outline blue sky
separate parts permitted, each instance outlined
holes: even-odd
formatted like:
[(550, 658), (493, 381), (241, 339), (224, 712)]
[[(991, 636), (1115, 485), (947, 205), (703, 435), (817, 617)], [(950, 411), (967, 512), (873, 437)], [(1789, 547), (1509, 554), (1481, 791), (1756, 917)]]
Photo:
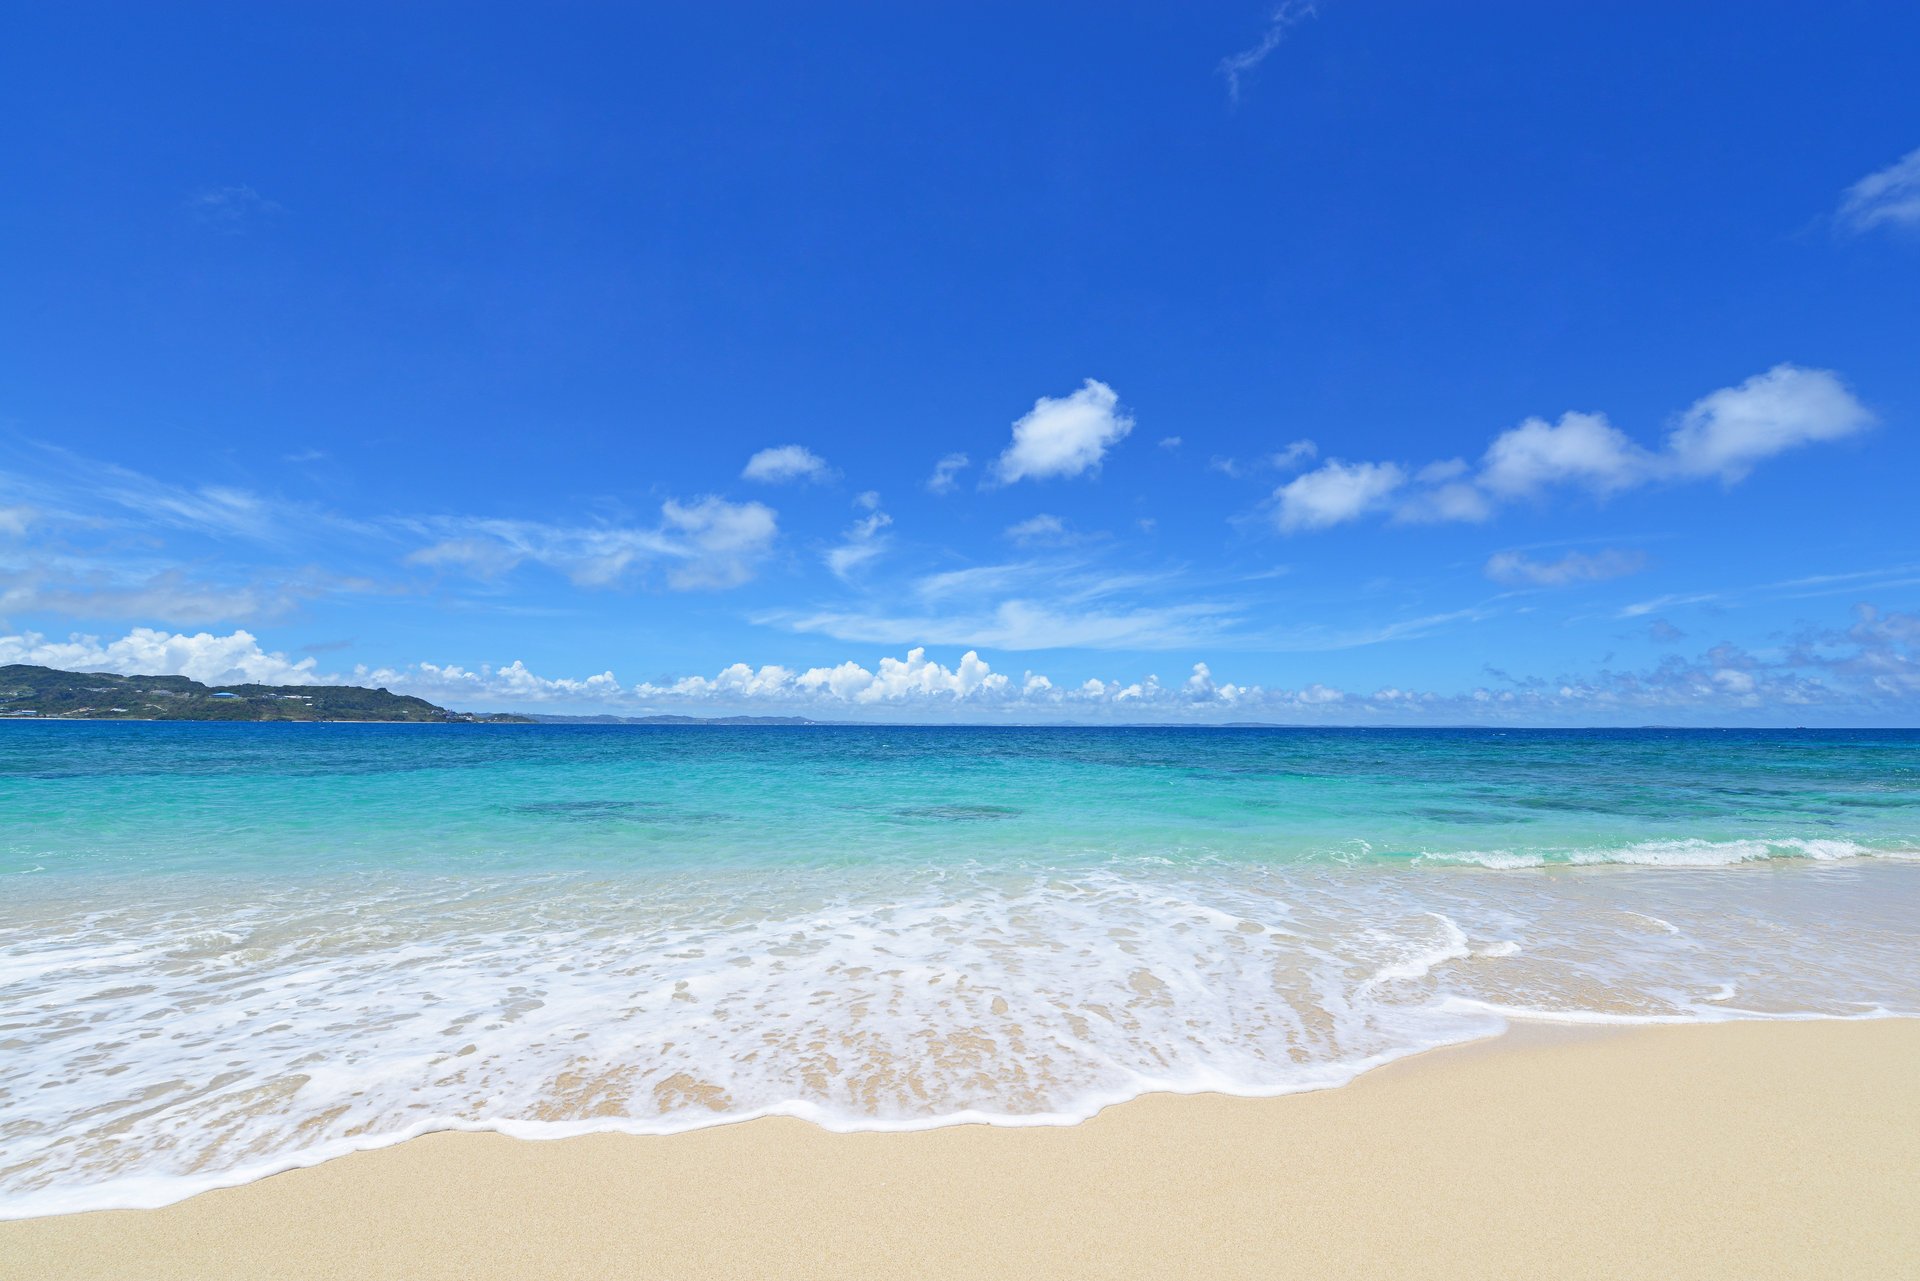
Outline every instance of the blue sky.
[(1894, 4), (1381, 5), (1326, 0), (1318, 5), (574, 6), (546, 13), (470, 6), (45, 6), (13, 15), (0, 83), (0, 660), (237, 679), (377, 681), (462, 708), (969, 720), (1877, 724), (1920, 722), (1920, 445), (1920, 102), (1911, 85), (1920, 11)]

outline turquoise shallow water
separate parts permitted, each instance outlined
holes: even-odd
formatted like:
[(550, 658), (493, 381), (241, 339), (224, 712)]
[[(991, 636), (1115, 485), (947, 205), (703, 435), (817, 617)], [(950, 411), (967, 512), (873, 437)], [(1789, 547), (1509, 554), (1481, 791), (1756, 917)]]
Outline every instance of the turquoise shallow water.
[(539, 1136), (608, 1127), (655, 1132), (780, 1111), (840, 1127), (1067, 1122), (1148, 1088), (1275, 1092), (1336, 1084), (1374, 1062), (1496, 1030), (1512, 1015), (1628, 1020), (1920, 1013), (1920, 735), (1912, 732), (1485, 731), (128, 725), (0, 723), (0, 1213), (151, 1203), (432, 1128), (465, 1125)]

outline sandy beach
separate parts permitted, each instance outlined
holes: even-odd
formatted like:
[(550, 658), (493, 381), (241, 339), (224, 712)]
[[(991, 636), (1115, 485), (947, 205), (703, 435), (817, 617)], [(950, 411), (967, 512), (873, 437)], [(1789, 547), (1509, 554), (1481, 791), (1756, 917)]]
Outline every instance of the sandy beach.
[(1920, 1265), (1920, 1020), (1593, 1029), (1523, 1027), (1504, 1037), (1391, 1064), (1342, 1089), (1270, 1099), (1147, 1096), (1071, 1128), (999, 1129), (971, 1126), (904, 1134), (832, 1134), (795, 1120), (760, 1120), (660, 1139), (613, 1135), (530, 1143), (488, 1134), (439, 1134), (201, 1196), (157, 1211), (92, 1213), (0, 1224), (0, 1274), (41, 1278), (161, 1278), (884, 1277), (1912, 1277)]

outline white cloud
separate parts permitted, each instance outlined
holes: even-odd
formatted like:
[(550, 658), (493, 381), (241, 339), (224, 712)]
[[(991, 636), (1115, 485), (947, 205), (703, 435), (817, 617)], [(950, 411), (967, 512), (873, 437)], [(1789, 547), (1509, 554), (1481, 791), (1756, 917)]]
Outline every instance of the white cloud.
[(1553, 484), (1576, 482), (1603, 494), (1630, 487), (1645, 478), (1650, 470), (1644, 452), (1602, 415), (1568, 412), (1555, 425), (1534, 417), (1497, 437), (1486, 451), (1479, 477), (1480, 486), (1503, 498), (1531, 497)]
[(540, 677), (516, 660), (504, 666), (482, 665), (476, 669), (422, 662), (401, 668), (356, 666), (351, 677), (352, 684), (379, 687), (428, 699), (444, 706), (457, 706), (459, 710), (494, 710), (500, 706), (522, 707), (532, 704), (560, 702), (575, 705), (590, 703), (623, 704), (628, 694), (610, 671), (580, 679)]
[(771, 484), (785, 483), (796, 480), (821, 481), (830, 480), (834, 473), (825, 460), (803, 446), (792, 444), (760, 450), (751, 457), (741, 473), (744, 479)]
[(200, 190), (186, 200), (186, 208), (197, 219), (230, 234), (237, 234), (251, 222), (283, 213), (283, 206), (262, 196), (249, 185), (237, 184)]
[(1806, 444), (1839, 439), (1869, 427), (1876, 420), (1832, 372), (1781, 364), (1734, 387), (1711, 392), (1688, 409), (1667, 442), (1667, 457), (1672, 470), (1684, 476), (1716, 476), (1729, 484), (1744, 478), (1758, 461)]
[(1032, 410), (1014, 423), (1012, 442), (995, 463), (995, 478), (1002, 484), (1059, 476), (1070, 477), (1097, 470), (1107, 450), (1131, 431), (1134, 420), (1117, 410), (1118, 394), (1105, 383), (1088, 378), (1082, 388), (1063, 398), (1040, 397)]
[(1161, 438), (1158, 442), (1158, 447), (1169, 450), (1178, 450), (1184, 442), (1180, 435), (1173, 435)]
[(1276, 509), (1275, 518), (1282, 532), (1323, 528), (1354, 519), (1383, 507), (1406, 480), (1404, 469), (1393, 463), (1367, 463), (1349, 464), (1335, 458), (1315, 470), (1299, 476), (1275, 490)]
[(891, 516), (875, 509), (870, 515), (857, 521), (845, 531), (844, 542), (826, 551), (824, 559), (830, 570), (841, 579), (848, 579), (857, 570), (884, 552), (888, 541), (883, 531), (893, 523)]
[(407, 563), (440, 568), (456, 568), (482, 579), (497, 578), (530, 561), (551, 568), (581, 587), (615, 586), (635, 570), (664, 565), (668, 584), (677, 589), (725, 588), (749, 581), (778, 536), (777, 513), (759, 502), (733, 503), (713, 496), (687, 502), (669, 500), (662, 504), (660, 525), (652, 528), (608, 525), (562, 526), (537, 522), (479, 518), (438, 519), (415, 524), (441, 537), (407, 556)]
[(1263, 63), (1282, 42), (1288, 30), (1298, 23), (1317, 14), (1317, 7), (1313, 0), (1281, 0), (1270, 12), (1260, 38), (1253, 46), (1224, 58), (1217, 68), (1227, 81), (1230, 98), (1237, 103), (1242, 95), (1243, 78)]
[(1862, 178), (1845, 192), (1839, 210), (1840, 222), (1851, 230), (1861, 232), (1880, 226), (1920, 228), (1920, 149), (1915, 149), (1888, 167)]
[(1481, 523), (1493, 517), (1494, 507), (1487, 494), (1466, 477), (1471, 468), (1464, 460), (1456, 458), (1428, 464), (1414, 475), (1414, 489), (1395, 507), (1394, 520), (1405, 523)]
[(0, 536), (22, 537), (37, 515), (33, 509), (25, 506), (0, 506)]
[(933, 472), (925, 483), (925, 487), (931, 492), (938, 494), (950, 493), (958, 486), (957, 474), (971, 465), (968, 454), (957, 452), (946, 455), (940, 459)]
[(151, 628), (135, 628), (122, 638), (104, 643), (96, 636), (76, 634), (61, 642), (33, 633), (0, 637), (0, 665), (15, 663), (37, 664), (64, 670), (112, 672), (129, 675), (182, 675), (209, 685), (256, 683), (282, 685), (351, 684), (386, 688), (444, 704), (490, 701), (520, 706), (546, 702), (626, 702), (630, 696), (609, 671), (580, 680), (539, 677), (518, 661), (499, 667), (484, 664), (476, 669), (422, 662), (398, 668), (357, 665), (348, 677), (317, 672), (314, 657), (290, 661), (283, 653), (264, 651), (253, 634), (241, 629), (227, 635), (174, 634)]
[(195, 489), (172, 485), (117, 467), (105, 467), (95, 492), (98, 496), (159, 523), (214, 536), (235, 536), (260, 541), (274, 541), (284, 536), (284, 527), (273, 505), (254, 493), (226, 486), (206, 486)]
[(914, 647), (904, 659), (882, 658), (874, 671), (850, 661), (831, 668), (819, 667), (800, 672), (775, 664), (755, 669), (741, 662), (723, 669), (714, 677), (689, 676), (665, 685), (645, 683), (634, 688), (640, 699), (752, 699), (817, 702), (836, 701), (856, 705), (884, 703), (930, 703), (1001, 699), (1012, 691), (1008, 676), (992, 672), (990, 665), (970, 649), (952, 669), (927, 658), (924, 647)]
[(1487, 577), (1505, 584), (1551, 587), (1586, 581), (1603, 581), (1636, 573), (1646, 566), (1644, 553), (1635, 550), (1605, 549), (1595, 553), (1570, 552), (1556, 560), (1546, 561), (1532, 559), (1517, 551), (1502, 551), (1491, 557), (1483, 568)]
[(1060, 517), (1045, 513), (1041, 513), (1008, 527), (1004, 532), (1006, 537), (1017, 544), (1024, 546), (1037, 545), (1056, 545), (1070, 541), (1071, 537), (1066, 524)]
[(463, 570), (476, 578), (493, 579), (509, 572), (531, 556), (540, 559), (531, 550), (528, 537), (537, 527), (514, 522), (479, 521), (474, 523), (486, 529), (486, 534), (443, 539), (409, 554), (405, 563), (432, 568), (453, 568)]
[[(1659, 450), (1642, 447), (1598, 413), (1567, 412), (1556, 423), (1533, 417), (1494, 438), (1476, 468), (1458, 457), (1428, 464), (1410, 475), (1398, 462), (1348, 464), (1336, 459), (1275, 491), (1276, 519), (1282, 531), (1323, 528), (1387, 509), (1400, 523), (1485, 522), (1505, 503), (1541, 498), (1557, 487), (1571, 487), (1601, 498), (1653, 483), (1716, 477), (1729, 484), (1742, 480), (1759, 462), (1807, 444), (1837, 440), (1871, 427), (1876, 419), (1832, 371), (1782, 364), (1739, 384), (1706, 395), (1685, 411)], [(1223, 469), (1238, 474), (1228, 459)]]
[(1212, 642), (1233, 622), (1226, 608), (1209, 602), (1108, 610), (1014, 598), (976, 612), (951, 615), (894, 615), (845, 611), (822, 611), (806, 614), (768, 613), (752, 621), (803, 633), (829, 635), (839, 639), (882, 644), (932, 643), (1021, 651), (1057, 648), (1167, 650)]
[(1235, 479), (1250, 477), (1265, 468), (1281, 472), (1296, 471), (1319, 455), (1317, 443), (1310, 439), (1298, 439), (1289, 443), (1281, 449), (1250, 463), (1244, 463), (1233, 457), (1214, 455), (1208, 462), (1208, 468)]
[[(466, 709), (496, 710), (518, 706), (587, 707), (631, 713), (653, 710), (756, 710), (875, 717), (1160, 720), (1268, 719), (1302, 723), (1643, 723), (1649, 712), (1719, 723), (1728, 715), (1765, 719), (1816, 708), (1844, 724), (1865, 712), (1891, 723), (1909, 723), (1920, 702), (1920, 616), (1862, 605), (1850, 627), (1809, 634), (1781, 650), (1749, 652), (1723, 642), (1690, 659), (1670, 653), (1646, 671), (1515, 677), (1493, 670), (1500, 684), (1449, 695), (1388, 685), (1366, 696), (1315, 681), (1288, 689), (1220, 680), (1206, 661), (1194, 662), (1186, 678), (1163, 683), (1158, 676), (1058, 682), (1039, 672), (1000, 673), (972, 647), (948, 667), (918, 644), (869, 666), (853, 661), (809, 668), (733, 663), (711, 676), (684, 676), (623, 687), (610, 670), (580, 679), (542, 677), (520, 662), (475, 668), (422, 662), (400, 667), (357, 666), (347, 677), (314, 671), (314, 661), (263, 650), (250, 632), (188, 635), (141, 628), (114, 642), (80, 634), (58, 642), (33, 633), (0, 637), (0, 663), (36, 663), (70, 670), (183, 675), (214, 685), (244, 683), (377, 685)], [(1683, 637), (1667, 626), (1654, 634), (1667, 643)]]
[(141, 578), (115, 567), (86, 572), (83, 564), (63, 557), (42, 557), (31, 572), (12, 572), (0, 566), (0, 619), (33, 614), (53, 614), (75, 619), (143, 619), (190, 625), (277, 618), (291, 612), (301, 600), (349, 584), (291, 581), (274, 584), (227, 584), (197, 581), (174, 569), (161, 570)]
[(1270, 456), (1267, 462), (1277, 470), (1286, 470), (1300, 467), (1318, 457), (1318, 446), (1312, 439), (1299, 439), (1291, 442)]
[(778, 530), (774, 511), (757, 502), (737, 504), (709, 496), (688, 505), (669, 500), (662, 505), (663, 517), (682, 550), (679, 560), (668, 572), (668, 584), (679, 589), (732, 587), (752, 578), (759, 561), (770, 550)]
[(180, 675), (207, 684), (315, 684), (329, 679), (316, 674), (313, 657), (291, 662), (282, 653), (263, 651), (253, 635), (241, 629), (222, 637), (203, 632), (191, 635), (137, 627), (120, 639), (103, 643), (97, 636), (74, 634), (64, 641), (52, 641), (35, 632), (0, 637), (0, 665), (21, 663), (74, 671), (112, 672), (127, 675)]

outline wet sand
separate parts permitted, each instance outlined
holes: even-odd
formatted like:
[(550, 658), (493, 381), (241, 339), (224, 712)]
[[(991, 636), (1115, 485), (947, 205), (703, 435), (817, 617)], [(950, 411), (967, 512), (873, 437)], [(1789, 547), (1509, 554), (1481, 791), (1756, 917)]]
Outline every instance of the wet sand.
[(794, 1120), (761, 1120), (670, 1137), (599, 1136), (531, 1143), (489, 1134), (436, 1134), (149, 1211), (113, 1211), (0, 1223), (0, 1275), (27, 1278), (236, 1278), (775, 1278), (1920, 1277), (1920, 1019), (1577, 1030), (1524, 1027), (1505, 1037), (1392, 1064), (1342, 1089), (1265, 1100), (1150, 1095), (1068, 1128), (957, 1127), (910, 1134), (835, 1135)]

